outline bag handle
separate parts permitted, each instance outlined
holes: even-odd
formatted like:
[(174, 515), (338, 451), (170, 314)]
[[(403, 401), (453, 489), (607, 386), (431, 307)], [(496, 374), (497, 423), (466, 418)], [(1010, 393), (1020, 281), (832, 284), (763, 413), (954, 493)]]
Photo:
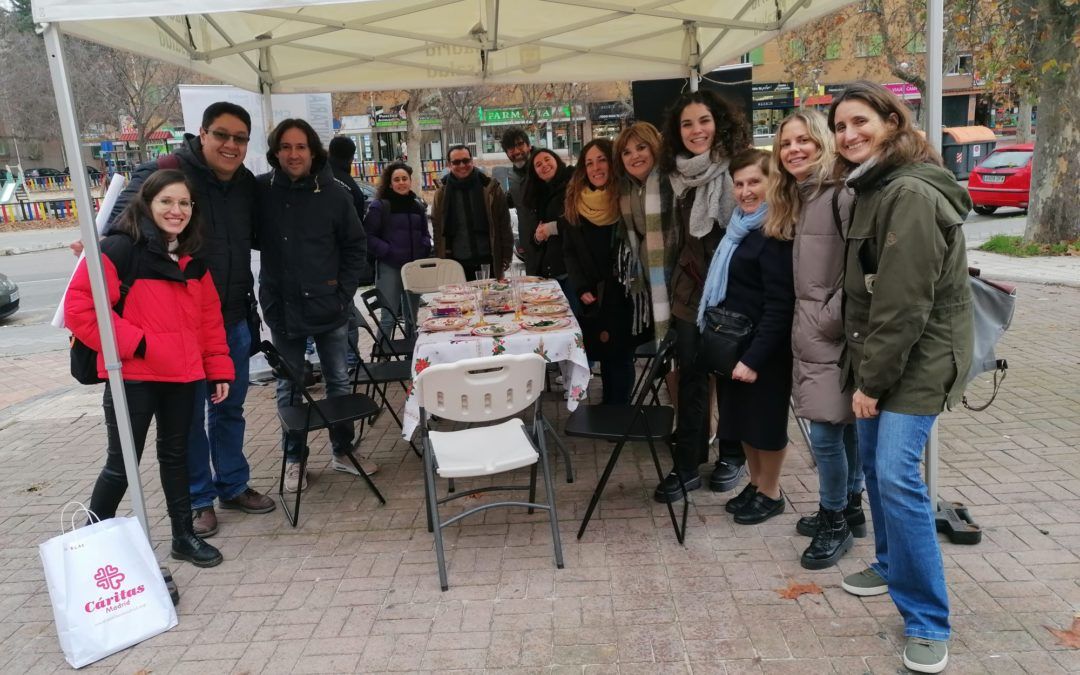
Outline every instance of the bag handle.
[[(87, 514), (87, 518), (94, 522), (101, 522), (100, 517), (81, 502), (75, 501), (70, 501), (63, 508), (60, 515), (61, 525), (61, 531), (64, 533), (77, 529), (75, 518), (81, 513)], [(71, 514), (69, 519), (65, 522), (65, 517), (69, 508), (73, 505), (78, 506)], [(70, 529), (66, 529), (65, 525), (70, 525)]]
[(969, 404), (966, 394), (962, 397), (962, 405), (969, 410), (976, 412), (984, 411), (993, 403), (998, 393), (1001, 384), (1004, 380), (1007, 374), (1008, 363), (1006, 359), (998, 359), (996, 363), (997, 368), (995, 369), (993, 379), (993, 390), (989, 399), (985, 404), (975, 407)]

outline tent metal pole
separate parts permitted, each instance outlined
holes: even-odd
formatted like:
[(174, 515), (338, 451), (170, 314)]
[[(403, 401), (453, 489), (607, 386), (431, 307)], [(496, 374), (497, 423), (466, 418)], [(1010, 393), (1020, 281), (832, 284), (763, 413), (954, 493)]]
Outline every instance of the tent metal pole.
[(701, 79), (700, 52), (700, 46), (698, 40), (698, 27), (696, 23), (692, 21), (684, 22), (685, 37), (687, 49), (687, 60), (689, 84), (689, 89), (692, 93), (698, 91)]
[[(149, 529), (130, 420), (115, 335), (111, 319), (112, 307), (109, 301), (94, 218), (93, 204), (86, 173), (75, 169), (70, 176), (77, 206), (79, 224), (89, 275), (105, 365), (108, 376), (124, 462), (133, 509), (149, 540)], [(64, 147), (69, 159), (69, 166), (78, 167), (82, 165), (77, 122), (70, 85), (69, 73), (64, 55), (60, 31), (55, 23), (44, 24), (44, 36)]]
[[(942, 87), (944, 20), (944, 0), (928, 0), (927, 28), (926, 85), (925, 100), (921, 102), (926, 111), (927, 135), (933, 147), (940, 153), (942, 140), (941, 122), (942, 118)], [(938, 425), (936, 421), (928, 437), (924, 468), (929, 496), (936, 509), (937, 498), (939, 453), (938, 436)]]
[(259, 49), (260, 59), (260, 92), (262, 96), (262, 110), (265, 128), (269, 131), (274, 128), (272, 99), (271, 92), (272, 86), (270, 82), (263, 74), (270, 74), (270, 66), (269, 47), (264, 47)]

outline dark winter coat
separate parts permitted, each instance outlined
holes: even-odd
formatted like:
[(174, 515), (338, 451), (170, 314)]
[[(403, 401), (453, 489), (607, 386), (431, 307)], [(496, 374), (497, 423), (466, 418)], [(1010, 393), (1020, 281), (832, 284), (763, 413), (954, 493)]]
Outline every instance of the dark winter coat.
[[(477, 171), (483, 195), (489, 227), (488, 235), (492, 259), (492, 274), (500, 274), (510, 266), (513, 258), (513, 234), (511, 226), (506, 194), (497, 181)], [(432, 231), (436, 257), (447, 258), (447, 240), (445, 228), (450, 199), (447, 194), (448, 188), (445, 177), (434, 195), (431, 213)]]
[(525, 198), (528, 191), (528, 170), (527, 166), (520, 169), (512, 166), (508, 176), (508, 190), (511, 207), (515, 208), (517, 217), (518, 237), (518, 244), (523, 255), (527, 273), (534, 274), (535, 264), (532, 258), (534, 254), (532, 249), (527, 245), (531, 240), (537, 224), (536, 213), (525, 204)]
[[(201, 215), (203, 241), (197, 256), (208, 266), (220, 297), (224, 323), (230, 325), (247, 318), (253, 288), (253, 277), (251, 271), (251, 256), (254, 210), (255, 183), (253, 174), (244, 166), (240, 166), (230, 181), (221, 181), (205, 162), (199, 137), (192, 134), (186, 134), (184, 144), (173, 153), (181, 170), (192, 184), (194, 191), (193, 198)], [(139, 165), (134, 171), (111, 214), (110, 221), (114, 222), (138, 192), (145, 180), (158, 169), (160, 160), (153, 160)]]
[(913, 415), (934, 415), (961, 400), (972, 357), (973, 320), (964, 235), (961, 226), (972, 204), (969, 195), (949, 171), (931, 164), (859, 167), (847, 181), (857, 194), (847, 241), (843, 312), (847, 346), (844, 362), (846, 378), (866, 396), (877, 399), (880, 410)]
[[(852, 193), (843, 187), (826, 186), (822, 191), (814, 181), (805, 181), (799, 185), (802, 207), (795, 228), (793, 263), (796, 302), (792, 328), (793, 369), (792, 374), (792, 403), (797, 416), (811, 421), (844, 424), (853, 422), (852, 391), (842, 389), (840, 362), (844, 348), (844, 331), (842, 313), (844, 270), (844, 234), (848, 227)], [(834, 215), (833, 202), (835, 193), (837, 210)]]
[(392, 197), (388, 199), (376, 199), (370, 204), (365, 224), (369, 253), (379, 262), (399, 268), (406, 263), (431, 256), (432, 244), (425, 204), (411, 192), (408, 198)]
[[(137, 245), (127, 233), (110, 234), (101, 243), (102, 260), (110, 307), (119, 302), (121, 279), (129, 275), (134, 264), (135, 274), (120, 315), (113, 309), (112, 318), (124, 380), (183, 383), (196, 381), (227, 382), (234, 380), (234, 367), (230, 357), (216, 288), (205, 263), (186, 255), (175, 261), (169, 256), (152, 222), (145, 222), (140, 225), (144, 237)], [(86, 260), (79, 264), (64, 299), (65, 323), (74, 336), (98, 353), (98, 377), (107, 378)]]
[[(563, 218), (566, 189), (573, 170), (569, 167), (562, 167), (548, 183), (541, 183), (530, 187), (530, 196), (533, 202), (524, 209), (530, 212), (532, 226), (529, 230), (521, 229), (521, 244), (526, 252), (526, 270), (528, 274), (552, 278), (560, 278), (567, 274), (564, 249), (566, 236), (565, 228), (570, 226)], [(550, 236), (542, 243), (537, 243), (534, 237), (536, 228), (539, 223), (557, 221), (559, 234)]]
[(260, 290), (259, 296), (264, 318), (272, 330), (294, 338), (318, 334), (332, 330), (346, 323), (366, 253), (366, 236), (348, 192), (335, 180), (329, 166), (312, 166), (312, 173), (294, 182), (282, 171), (273, 170), (256, 178), (258, 214), (255, 245), (261, 252)]

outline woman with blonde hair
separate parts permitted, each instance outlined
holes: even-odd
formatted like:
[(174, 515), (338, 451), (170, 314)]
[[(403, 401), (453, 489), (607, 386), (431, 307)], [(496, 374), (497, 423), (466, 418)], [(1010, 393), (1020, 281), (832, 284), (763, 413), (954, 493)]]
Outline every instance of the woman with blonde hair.
[(814, 456), (819, 476), (819, 512), (798, 520), (797, 532), (814, 538), (800, 559), (806, 569), (822, 569), (834, 564), (853, 545), (853, 536), (865, 537), (865, 515), (861, 507), (862, 480), (850, 393), (841, 389), (840, 362), (844, 347), (842, 314), (844, 251), (844, 234), (852, 200), (851, 192), (833, 178), (835, 154), (833, 138), (824, 115), (812, 110), (795, 112), (781, 122), (774, 142), (767, 198), (770, 208), (767, 227), (794, 241), (793, 268), (796, 301), (791, 335), (793, 356), (792, 399), (795, 414), (809, 422), (810, 449)]

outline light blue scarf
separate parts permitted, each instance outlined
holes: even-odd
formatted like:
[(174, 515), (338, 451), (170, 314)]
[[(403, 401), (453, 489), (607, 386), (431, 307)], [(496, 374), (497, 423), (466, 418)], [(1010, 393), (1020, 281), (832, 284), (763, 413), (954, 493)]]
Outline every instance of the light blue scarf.
[(699, 330), (704, 330), (705, 326), (704, 316), (707, 309), (723, 302), (726, 296), (730, 261), (736, 248), (750, 232), (761, 228), (768, 211), (767, 204), (763, 203), (753, 214), (745, 214), (739, 207), (733, 211), (725, 234), (715, 251), (711, 261), (698, 310), (697, 323)]

